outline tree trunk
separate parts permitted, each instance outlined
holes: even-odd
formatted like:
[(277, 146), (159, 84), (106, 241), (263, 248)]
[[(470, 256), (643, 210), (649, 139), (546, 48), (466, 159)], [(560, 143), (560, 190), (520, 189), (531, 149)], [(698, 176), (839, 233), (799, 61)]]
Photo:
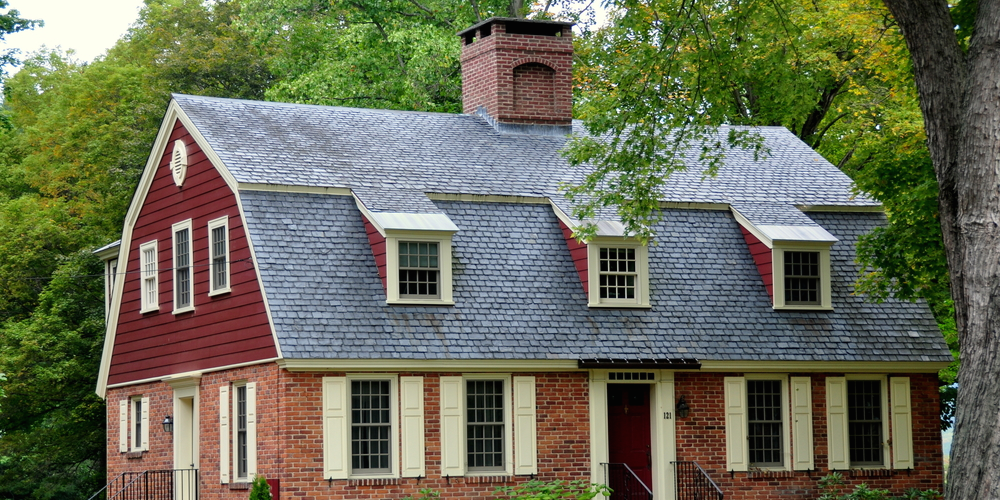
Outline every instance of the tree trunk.
[(961, 363), (953, 451), (945, 497), (955, 499), (1000, 498), (1000, 382), (1000, 273), (1000, 0), (981, 0), (968, 55), (962, 55), (945, 0), (883, 0), (901, 27), (912, 57), (929, 148), (939, 185), (940, 216), (947, 255), (960, 342)]

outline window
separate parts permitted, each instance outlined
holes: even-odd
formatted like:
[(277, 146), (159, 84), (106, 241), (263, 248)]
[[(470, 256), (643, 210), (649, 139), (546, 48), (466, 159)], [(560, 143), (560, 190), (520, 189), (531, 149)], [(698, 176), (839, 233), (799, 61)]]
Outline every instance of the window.
[(440, 298), (439, 251), (437, 242), (404, 242), (399, 242), (398, 258), (399, 262), (398, 270), (399, 274), (399, 298)]
[(488, 374), (468, 374), (464, 376), (446, 376), (440, 378), (442, 441), (442, 474), (457, 476), (469, 474), (537, 474), (535, 377)]
[(208, 223), (210, 258), (209, 268), (210, 284), (209, 296), (231, 292), (230, 279), (228, 224), (228, 215), (213, 220)]
[(773, 263), (774, 309), (802, 309), (807, 310), (832, 309), (829, 244), (816, 244), (776, 242), (771, 252)]
[(504, 380), (467, 380), (466, 385), (467, 462), (469, 471), (504, 471), (504, 443), (505, 427)]
[(134, 396), (120, 401), (119, 415), (120, 419), (119, 432), (120, 452), (134, 452), (147, 451), (149, 447), (149, 397)]
[(257, 472), (257, 418), (256, 414), (257, 384), (253, 382), (236, 382), (220, 386), (220, 434), (220, 474), (222, 483), (237, 482), (247, 482), (253, 479)]
[(391, 458), (390, 448), (391, 430), (390, 380), (352, 380), (351, 385), (351, 454), (353, 474), (387, 473), (391, 472), (390, 464)]
[(648, 256), (646, 247), (621, 238), (596, 238), (588, 244), (588, 284), (589, 306), (594, 307), (649, 307), (648, 276)]
[(174, 301), (174, 314), (188, 312), (194, 309), (193, 302), (192, 244), (191, 219), (173, 225), (173, 245), (174, 253), (173, 257)]
[(140, 267), (142, 283), (141, 284), (141, 303), (140, 312), (143, 313), (155, 311), (159, 310), (158, 269), (157, 242), (158, 241), (154, 240), (140, 245)]
[[(827, 377), (827, 412), (830, 446), (829, 458), (831, 471), (852, 468), (883, 468), (888, 467), (891, 447), (892, 468), (904, 469), (913, 467), (912, 448), (912, 431), (909, 377), (894, 377), (890, 379), (876, 375), (852, 375), (845, 377)], [(892, 409), (891, 422), (889, 410), (890, 404)]]
[(882, 446), (883, 442), (882, 429), (882, 412), (881, 381), (875, 380), (848, 380), (848, 416), (850, 460), (852, 465), (883, 465)]
[(784, 465), (783, 456), (783, 425), (782, 382), (778, 380), (747, 380), (747, 415), (750, 463), (759, 467), (780, 467)]
[(324, 479), (407, 477), (425, 477), (424, 400), (423, 376), (398, 376), (394, 374), (369, 374), (323, 377), (323, 419)]
[(773, 470), (812, 470), (813, 463), (811, 377), (791, 377), (781, 374), (748, 374), (741, 377), (726, 377), (724, 381), (726, 424), (727, 470), (745, 471), (755, 468)]
[(387, 303), (394, 304), (453, 305), (451, 262), (451, 233), (421, 231), (391, 231), (386, 238), (386, 271)]

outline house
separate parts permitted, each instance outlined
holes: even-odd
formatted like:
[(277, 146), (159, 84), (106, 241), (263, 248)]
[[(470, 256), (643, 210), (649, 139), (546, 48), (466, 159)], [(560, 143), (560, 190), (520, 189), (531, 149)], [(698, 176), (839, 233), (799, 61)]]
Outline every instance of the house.
[(749, 151), (733, 151), (716, 177), (703, 179), (698, 167), (673, 175), (664, 189), (655, 245), (640, 245), (611, 215), (596, 221), (599, 235), (585, 243), (572, 238), (572, 209), (557, 187), (581, 179), (560, 154), (569, 131), (581, 132), (571, 118), (572, 35), (569, 23), (493, 18), (462, 32), (466, 114), (456, 115), (287, 104), (174, 95), (125, 220), (120, 244), (102, 249), (111, 277), (108, 327), (97, 391), (108, 403), (108, 476), (122, 485), (125, 472), (195, 470), (199, 499), (245, 499), (249, 481), (259, 473), (271, 480), (280, 499), (402, 498), (430, 488), (450, 499), (487, 498), (498, 487), (532, 480), (577, 479), (615, 485), (624, 499), (623, 479), (641, 480), (656, 499), (674, 499), (700, 480), (711, 479), (727, 499), (815, 498), (818, 479), (839, 470), (847, 482), (894, 490), (943, 486), (937, 372), (952, 359), (925, 304), (890, 300), (874, 304), (854, 293), (856, 239), (885, 220), (879, 204), (864, 196), (852, 196), (848, 178), (782, 127), (760, 128), (772, 155), (757, 162)]

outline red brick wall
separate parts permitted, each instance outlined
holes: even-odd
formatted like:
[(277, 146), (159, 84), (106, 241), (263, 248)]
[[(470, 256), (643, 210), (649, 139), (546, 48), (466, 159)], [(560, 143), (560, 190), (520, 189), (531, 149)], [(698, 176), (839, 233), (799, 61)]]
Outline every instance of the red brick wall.
[[(499, 486), (526, 482), (531, 476), (515, 476), (511, 478), (442, 478), (440, 468), (439, 377), (459, 373), (398, 375), (423, 375), (425, 396), (426, 478), (389, 479), (373, 486), (362, 481), (339, 480), (323, 481), (322, 378), (344, 373), (288, 373), (271, 363), (204, 375), (200, 385), (201, 498), (205, 500), (244, 499), (248, 493), (219, 483), (219, 386), (241, 380), (257, 382), (258, 473), (280, 480), (282, 498), (309, 499), (379, 499), (418, 496), (421, 489), (428, 488), (443, 492), (443, 498), (460, 500), (485, 498)], [(587, 375), (583, 373), (513, 374), (536, 376), (538, 479), (590, 479), (589, 437), (589, 396)], [(160, 423), (172, 409), (172, 390), (162, 382), (108, 391), (108, 447), (109, 479), (123, 472), (172, 468), (172, 436), (165, 433)], [(136, 460), (118, 452), (118, 399), (140, 394), (151, 397), (150, 451)]]
[[(463, 109), (465, 113), (473, 114), (480, 106), (485, 107), (491, 117), (505, 123), (560, 125), (570, 125), (572, 117), (572, 31), (566, 26), (559, 37), (551, 36), (506, 33), (504, 21), (497, 21), (492, 26), (492, 34), (483, 38), (477, 31), (475, 43), (467, 44), (463, 41), (462, 55), (463, 79)], [(524, 85), (515, 86), (515, 71), (521, 77), (516, 79)], [(518, 102), (531, 104), (518, 106)], [(550, 102), (540, 106), (543, 101)]]
[[(691, 407), (690, 416), (677, 420), (677, 460), (697, 462), (723, 490), (727, 500), (760, 500), (764, 499), (803, 500), (819, 497), (818, 481), (830, 472), (827, 467), (828, 446), (826, 422), (825, 377), (844, 374), (790, 374), (794, 376), (812, 376), (812, 386), (815, 471), (737, 472), (731, 474), (726, 470), (725, 419), (723, 407), (723, 377), (738, 374), (677, 373), (675, 380), (677, 396), (684, 395)], [(942, 449), (938, 414), (939, 410), (938, 381), (934, 374), (910, 374), (915, 467), (913, 471), (841, 471), (849, 489), (862, 482), (873, 488), (888, 489), (896, 496), (910, 488), (943, 490)]]

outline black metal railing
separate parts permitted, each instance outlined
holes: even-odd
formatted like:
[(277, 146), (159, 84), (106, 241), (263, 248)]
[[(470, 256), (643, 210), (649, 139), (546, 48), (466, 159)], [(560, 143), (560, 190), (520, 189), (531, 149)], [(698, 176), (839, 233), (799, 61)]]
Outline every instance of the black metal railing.
[(605, 483), (612, 491), (610, 498), (612, 500), (653, 500), (653, 495), (651, 489), (643, 482), (627, 464), (623, 463), (602, 463), (605, 475)]
[(125, 472), (114, 478), (103, 488), (87, 500), (199, 500), (199, 480), (198, 469), (178, 469), (176, 470), (154, 470), (138, 472)]
[(694, 461), (677, 461), (672, 463), (675, 469), (676, 487), (676, 500), (723, 500), (724, 496), (722, 491), (703, 469)]

